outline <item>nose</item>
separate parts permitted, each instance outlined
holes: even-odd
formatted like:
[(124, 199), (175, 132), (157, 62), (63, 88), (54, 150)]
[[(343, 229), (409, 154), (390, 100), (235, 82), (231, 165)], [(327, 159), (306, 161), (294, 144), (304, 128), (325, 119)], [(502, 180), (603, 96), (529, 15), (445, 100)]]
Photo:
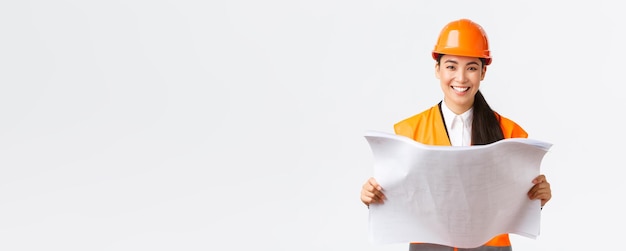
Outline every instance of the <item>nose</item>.
[(460, 83), (465, 83), (468, 79), (466, 75), (467, 74), (466, 70), (463, 69), (459, 69), (461, 70), (456, 71), (455, 80)]

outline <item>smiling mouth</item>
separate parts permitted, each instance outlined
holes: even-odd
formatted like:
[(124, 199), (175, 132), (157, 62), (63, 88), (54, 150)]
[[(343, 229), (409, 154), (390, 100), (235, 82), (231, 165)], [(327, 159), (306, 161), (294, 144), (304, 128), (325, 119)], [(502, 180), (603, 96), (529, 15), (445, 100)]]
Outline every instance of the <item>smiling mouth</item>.
[(458, 92), (466, 92), (471, 88), (469, 87), (462, 87), (464, 88), (460, 87), (452, 86), (453, 89)]

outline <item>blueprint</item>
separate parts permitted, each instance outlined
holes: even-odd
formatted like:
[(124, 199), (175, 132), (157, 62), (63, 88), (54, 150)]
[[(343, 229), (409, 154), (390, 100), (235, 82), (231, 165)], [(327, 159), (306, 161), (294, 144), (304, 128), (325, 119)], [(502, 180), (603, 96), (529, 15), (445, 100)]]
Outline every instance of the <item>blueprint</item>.
[(374, 172), (373, 176), (381, 186), (386, 199), (383, 204), (371, 204), (369, 211), (369, 228), (370, 240), (375, 244), (407, 243), (412, 242), (430, 243), (463, 248), (472, 248), (480, 246), (498, 234), (511, 233), (535, 239), (539, 235), (541, 206), (539, 200), (529, 200), (527, 193), (533, 185), (532, 180), (539, 175), (542, 159), (553, 144), (526, 138), (505, 139), (488, 145), (451, 147), (424, 145), (406, 137), (388, 133), (373, 131), (366, 131), (365, 136), (373, 153)]

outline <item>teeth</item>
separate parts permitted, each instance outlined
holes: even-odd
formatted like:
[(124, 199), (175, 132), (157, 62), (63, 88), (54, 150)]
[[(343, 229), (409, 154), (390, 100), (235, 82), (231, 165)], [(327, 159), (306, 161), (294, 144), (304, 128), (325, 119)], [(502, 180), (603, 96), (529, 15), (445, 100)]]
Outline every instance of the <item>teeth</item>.
[(462, 88), (453, 86), (452, 88), (457, 91), (461, 92), (465, 92), (465, 91), (469, 90), (469, 87)]

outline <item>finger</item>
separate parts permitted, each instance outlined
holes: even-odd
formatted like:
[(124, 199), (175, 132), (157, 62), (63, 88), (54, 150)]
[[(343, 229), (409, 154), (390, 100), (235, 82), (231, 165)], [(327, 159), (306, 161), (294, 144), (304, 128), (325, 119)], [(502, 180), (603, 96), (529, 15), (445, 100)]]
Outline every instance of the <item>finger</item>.
[(379, 190), (372, 186), (368, 184), (366, 188), (364, 190), (364, 194), (368, 197), (372, 198), (377, 201), (379, 200), (382, 201), (385, 197), (385, 196), (381, 190)]
[(535, 185), (529, 190), (528, 195), (532, 197), (535, 197), (535, 195), (543, 190), (549, 190), (549, 183), (543, 182), (544, 183), (539, 183)]
[(363, 184), (361, 192), (361, 201), (365, 204), (369, 206), (369, 204), (374, 203), (381, 203), (385, 200), (385, 196), (382, 191), (382, 188), (373, 177), (371, 177)]
[(532, 199), (547, 199), (551, 197), (551, 193), (547, 190), (543, 189), (544, 190), (538, 190), (529, 195), (529, 198)]
[(375, 190), (373, 193), (375, 197), (375, 199), (382, 202), (386, 197), (383, 192), (379, 190)]
[(545, 199), (541, 199), (541, 206), (543, 207), (551, 198), (552, 197), (551, 194), (546, 198)]
[(528, 193), (528, 197), (531, 199), (535, 199), (548, 200), (551, 198), (551, 189), (549, 183), (546, 182), (535, 185)]
[(382, 187), (378, 184), (374, 178), (370, 178), (370, 183), (372, 190), (371, 190), (376, 196), (381, 201), (385, 199), (385, 195), (384, 195)]
[(541, 206), (544, 206), (551, 198), (551, 194), (549, 193), (540, 193), (536, 195), (535, 199), (539, 199), (541, 202)]
[(378, 203), (382, 203), (383, 202), (383, 198), (374, 193), (367, 191), (363, 191), (361, 196), (361, 200), (366, 204)]
[(542, 174), (538, 176), (531, 182), (534, 184), (538, 184), (544, 182), (546, 182), (546, 178), (545, 175)]
[(385, 196), (384, 195), (382, 191), (383, 190), (382, 188), (373, 177), (368, 180), (366, 190), (373, 193), (381, 200), (383, 200)]
[(378, 183), (372, 176), (369, 180), (368, 178), (368, 182), (370, 185), (372, 187), (379, 191), (382, 191), (382, 188)]

